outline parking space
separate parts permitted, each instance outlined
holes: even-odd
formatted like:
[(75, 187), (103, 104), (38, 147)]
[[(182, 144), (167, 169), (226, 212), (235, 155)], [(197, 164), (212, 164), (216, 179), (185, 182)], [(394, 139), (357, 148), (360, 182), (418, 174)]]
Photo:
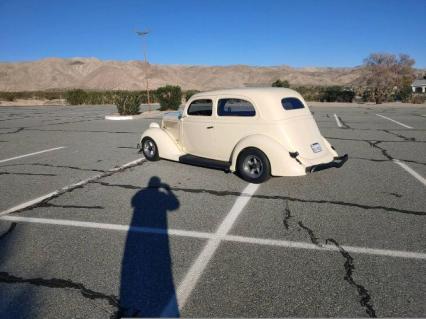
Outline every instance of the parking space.
[[(302, 177), (273, 178), (259, 186), (249, 185), (233, 174), (166, 161), (146, 162), (134, 148), (141, 133), (154, 120), (106, 121), (103, 116), (112, 112), (111, 107), (72, 107), (0, 108), (0, 215), (0, 312), (4, 318), (37, 317), (42, 318), (65, 317), (177, 316), (190, 317), (304, 317), (425, 316), (426, 283), (424, 279), (426, 256), (426, 184), (426, 121), (424, 108), (348, 107), (317, 107), (311, 108), (322, 133), (340, 154), (349, 153), (349, 160), (342, 168), (325, 170)], [(58, 147), (64, 148), (1, 162), (3, 160)]]

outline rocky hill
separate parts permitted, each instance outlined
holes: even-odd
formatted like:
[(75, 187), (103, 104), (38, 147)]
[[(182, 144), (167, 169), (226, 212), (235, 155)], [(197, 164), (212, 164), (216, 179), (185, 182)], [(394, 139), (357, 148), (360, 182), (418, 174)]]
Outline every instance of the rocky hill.
[(102, 61), (95, 58), (73, 58), (69, 59), (49, 58), (31, 62), (9, 63), (0, 63), (0, 91), (13, 91), (63, 89), (77, 88), (105, 90), (110, 89), (119, 89), (136, 90), (145, 88), (145, 78), (149, 78), (149, 87), (153, 89), (166, 84), (178, 85), (185, 89), (193, 89), (204, 90), (211, 89), (263, 85), (269, 84), (278, 79), (286, 79), (293, 85), (357, 85), (363, 83), (365, 76), (363, 69), (358, 67), (352, 68), (319, 68), (315, 67), (303, 68), (294, 68), (287, 66), (259, 67), (242, 65), (224, 66), (159, 65), (149, 64), (147, 68), (142, 61)]

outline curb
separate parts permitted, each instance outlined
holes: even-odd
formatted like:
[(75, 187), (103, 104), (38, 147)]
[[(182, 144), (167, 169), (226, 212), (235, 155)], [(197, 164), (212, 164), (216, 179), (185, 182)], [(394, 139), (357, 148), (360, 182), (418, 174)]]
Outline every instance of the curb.
[(129, 116), (112, 115), (111, 115), (106, 115), (105, 118), (107, 120), (132, 120), (136, 117), (131, 115)]

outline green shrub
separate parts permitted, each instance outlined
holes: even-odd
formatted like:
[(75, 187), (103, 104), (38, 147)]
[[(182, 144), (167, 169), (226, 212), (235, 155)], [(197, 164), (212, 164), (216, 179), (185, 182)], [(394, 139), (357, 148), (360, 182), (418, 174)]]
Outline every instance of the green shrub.
[(320, 99), (321, 101), (332, 102), (349, 102), (351, 103), (355, 96), (355, 92), (351, 90), (347, 89), (343, 89), (342, 87), (338, 86), (331, 86), (325, 88)]
[(276, 80), (276, 81), (272, 83), (272, 87), (278, 87), (289, 88), (290, 86), (290, 85), (289, 81), (285, 80), (281, 80), (280, 79)]
[(116, 92), (114, 95), (113, 99), (118, 111), (120, 115), (135, 115), (140, 113), (139, 111), (140, 105), (142, 102), (142, 96), (138, 94), (136, 94), (129, 92)]
[(14, 92), (1, 92), (0, 96), (0, 100), (9, 101), (10, 101), (10, 102), (15, 100), (16, 98), (16, 93)]
[(165, 110), (170, 109), (177, 110), (181, 104), (182, 100), (182, 91), (180, 87), (176, 86), (166, 85), (166, 86), (158, 88), (156, 92), (156, 96), (160, 104), (160, 110)]
[(185, 100), (187, 101), (194, 95), (200, 92), (201, 91), (195, 90), (189, 90), (185, 92)]
[(67, 91), (65, 95), (65, 97), (68, 103), (72, 105), (79, 105), (87, 103), (88, 95), (86, 91), (79, 89), (74, 89), (76, 90)]

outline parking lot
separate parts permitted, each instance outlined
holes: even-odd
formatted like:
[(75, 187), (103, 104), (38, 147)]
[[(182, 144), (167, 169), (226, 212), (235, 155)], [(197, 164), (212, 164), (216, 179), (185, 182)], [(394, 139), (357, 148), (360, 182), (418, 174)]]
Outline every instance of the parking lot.
[(152, 120), (108, 121), (103, 118), (115, 110), (111, 107), (0, 107), (0, 317), (5, 318), (87, 318), (97, 318), (129, 316), (240, 317), (426, 317), (426, 181), (426, 108), (371, 106), (360, 107), (311, 107), (322, 133), (340, 154), (349, 153), (349, 159), (343, 167), (325, 170), (302, 177), (273, 178), (261, 185), (248, 184), (233, 174), (166, 161), (148, 162), (135, 149), (139, 136)]

